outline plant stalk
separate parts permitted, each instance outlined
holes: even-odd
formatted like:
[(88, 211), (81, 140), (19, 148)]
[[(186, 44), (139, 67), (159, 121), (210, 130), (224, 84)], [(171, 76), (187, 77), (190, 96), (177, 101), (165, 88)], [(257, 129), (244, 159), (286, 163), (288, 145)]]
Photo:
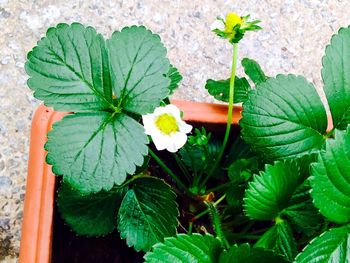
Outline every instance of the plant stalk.
[[(192, 219), (192, 222), (194, 222), (203, 216), (209, 213), (209, 209), (207, 209), (203, 211), (197, 215)], [(225, 193), (223, 196), (222, 196), (213, 204), (214, 206), (215, 207), (225, 199), (226, 195)]]
[(335, 128), (332, 128), (329, 132), (328, 131), (326, 135), (324, 135), (325, 140), (326, 139), (327, 139), (333, 136), (335, 131)]
[(140, 178), (146, 178), (151, 176), (145, 174), (141, 173), (142, 174), (138, 174), (133, 176), (128, 180), (127, 180), (123, 183), (120, 185), (114, 185), (112, 189), (110, 190), (117, 190), (129, 185), (130, 184), (134, 181)]
[(191, 181), (191, 177), (189, 172), (187, 168), (185, 166), (182, 160), (178, 157), (177, 153), (174, 153), (173, 155), (177, 164), (182, 172), (185, 176), (189, 183)]
[(204, 186), (208, 180), (213, 174), (216, 170), (221, 161), (223, 155), (228, 141), (232, 124), (232, 115), (234, 100), (234, 92), (235, 80), (237, 63), (238, 51), (238, 43), (234, 43), (233, 46), (233, 52), (232, 63), (230, 80), (229, 87), (229, 101), (227, 118), (227, 122), (226, 129), (222, 146), (221, 147), (220, 151), (214, 165), (202, 182), (202, 186)]
[(207, 202), (206, 203), (207, 205), (210, 213), (214, 229), (215, 232), (218, 238), (221, 242), (223, 246), (227, 249), (231, 248), (228, 242), (222, 229), (221, 221), (219, 213), (217, 209), (214, 205), (213, 203)]
[(190, 193), (187, 188), (178, 177), (179, 176), (175, 175), (167, 165), (150, 149), (152, 148), (149, 148), (149, 152), (151, 156), (161, 167), (165, 172), (171, 176), (171, 177), (177, 184), (180, 188), (190, 194)]
[(207, 191), (208, 193), (213, 192), (215, 193), (216, 192), (222, 191), (227, 189), (236, 184), (238, 183), (230, 181), (225, 183), (224, 183), (212, 188), (208, 189)]
[(193, 222), (191, 222), (193, 221), (189, 222), (189, 226), (188, 233), (190, 236), (192, 234), (193, 226)]

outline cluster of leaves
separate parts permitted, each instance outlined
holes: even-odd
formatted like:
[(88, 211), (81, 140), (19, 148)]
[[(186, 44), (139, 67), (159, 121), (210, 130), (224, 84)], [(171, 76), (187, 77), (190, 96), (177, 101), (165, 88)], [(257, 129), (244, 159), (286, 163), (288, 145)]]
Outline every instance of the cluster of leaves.
[[(206, 261), (198, 255), (204, 251), (198, 247), (186, 246), (185, 235), (179, 235), (175, 238), (167, 238), (164, 243), (156, 245), (146, 257), (150, 262), (169, 261), (180, 262), (184, 258), (192, 259), (184, 262), (225, 262), (221, 256), (229, 251), (239, 251), (240, 247), (247, 246), (250, 251), (238, 256), (257, 255), (257, 258), (236, 258), (236, 254), (229, 254), (229, 262), (254, 262), (267, 260), (269, 262), (348, 262), (350, 255), (350, 246), (348, 241), (350, 237), (350, 103), (350, 52), (350, 28), (343, 28), (333, 37), (324, 57), (322, 73), (326, 97), (330, 108), (333, 127), (327, 129), (329, 123), (325, 108), (313, 85), (300, 76), (288, 75), (279, 75), (275, 78), (267, 77), (256, 62), (246, 58), (241, 62), (250, 81), (243, 77), (235, 77), (235, 102), (243, 102), (242, 120), (240, 122), (242, 139), (237, 139), (229, 152), (223, 165), (227, 172), (227, 183), (213, 188), (214, 193), (225, 193), (227, 201), (226, 205), (221, 206), (222, 216), (222, 226), (230, 248), (218, 249), (209, 240), (201, 242), (193, 235), (187, 237), (191, 244), (209, 244), (213, 246), (207, 254)], [(228, 102), (229, 80), (208, 80), (206, 87), (211, 95), (223, 101)], [(254, 247), (250, 249), (246, 242)], [(270, 253), (271, 258), (263, 253)], [(277, 259), (277, 254), (283, 258)], [(219, 239), (219, 232), (215, 231)], [(251, 87), (250, 82), (256, 87)], [(226, 242), (221, 242), (222, 247)]]
[[(241, 61), (247, 77), (236, 77), (234, 102), (243, 102), (241, 134), (232, 144), (220, 166), (216, 168), (217, 157), (220, 150), (220, 140), (203, 129), (197, 129), (179, 153), (174, 155), (180, 178), (188, 180), (189, 188), (184, 192), (165, 176), (166, 181), (153, 175), (148, 155), (148, 139), (140, 122), (140, 115), (152, 112), (157, 106), (168, 102), (168, 97), (177, 86), (182, 77), (166, 58), (166, 50), (159, 37), (143, 27), (132, 26), (113, 33), (112, 37), (106, 41), (93, 28), (74, 23), (72, 25), (62, 24), (48, 30), (46, 35), (29, 54), (25, 68), (29, 75), (28, 86), (34, 90), (34, 95), (56, 110), (73, 112), (54, 125), (45, 147), (48, 152), (47, 160), (56, 175), (63, 175), (58, 197), (58, 206), (63, 218), (77, 234), (89, 236), (104, 236), (117, 228), (122, 238), (137, 251), (144, 250), (146, 262), (339, 262), (349, 262), (350, 251), (350, 125), (350, 28), (343, 28), (332, 39), (323, 59), (322, 77), (334, 127), (329, 131), (326, 111), (313, 85), (301, 76), (287, 75), (267, 77), (255, 61), (247, 58)], [(224, 102), (228, 102), (229, 80), (207, 80), (206, 88), (211, 95)], [(190, 213), (189, 227), (185, 231), (177, 218)], [(210, 214), (211, 224), (198, 218)]]
[(47, 162), (53, 165), (53, 171), (58, 175), (64, 175), (64, 180), (82, 193), (86, 194), (110, 190), (115, 183), (119, 185), (125, 181), (127, 174), (134, 174), (137, 166), (141, 166), (148, 151), (147, 145), (148, 139), (139, 120), (140, 115), (152, 112), (170, 93), (181, 79), (176, 69), (171, 66), (166, 56), (166, 50), (159, 37), (143, 27), (132, 26), (113, 33), (112, 37), (106, 41), (92, 28), (74, 22), (72, 25), (62, 24), (48, 30), (46, 35), (29, 54), (25, 68), (29, 76), (28, 85), (34, 92), (34, 96), (44, 101), (45, 105), (52, 107), (56, 110), (74, 112), (55, 124), (48, 136), (48, 141), (45, 147), (48, 152)]
[(139, 174), (131, 179), (127, 184), (115, 187), (111, 190), (83, 196), (68, 184), (64, 182), (61, 187), (58, 197), (58, 206), (61, 213), (65, 220), (77, 234), (88, 236), (99, 236), (107, 234), (111, 232), (117, 227), (120, 233), (121, 237), (126, 239), (128, 245), (133, 246), (137, 251), (141, 250), (148, 251), (155, 243), (163, 241), (164, 237), (176, 235), (177, 219), (179, 212), (175, 200), (176, 196), (169, 185), (162, 180), (145, 174)]
[[(58, 206), (63, 218), (77, 234), (89, 236), (99, 236), (108, 234), (116, 227), (129, 246), (133, 246), (137, 251), (142, 250), (147, 251), (156, 243), (162, 241), (164, 237), (175, 235), (178, 223), (177, 218), (179, 213), (175, 199), (176, 195), (166, 182), (142, 172), (148, 164), (148, 139), (139, 121), (142, 114), (150, 113), (164, 101), (177, 87), (182, 78), (175, 67), (171, 66), (166, 56), (166, 50), (158, 36), (141, 26), (128, 27), (113, 33), (111, 38), (106, 41), (93, 28), (74, 23), (70, 25), (61, 24), (49, 29), (47, 33), (29, 53), (25, 68), (29, 76), (28, 85), (34, 92), (34, 96), (56, 110), (73, 112), (54, 124), (44, 148), (48, 151), (47, 160), (56, 175), (63, 175), (62, 185), (58, 195)], [(126, 180), (128, 175), (133, 176)]]
[[(242, 196), (242, 212), (252, 221), (274, 222), (257, 240), (254, 246), (272, 250), (276, 253), (284, 256), (286, 260), (296, 262), (348, 262), (350, 255), (350, 246), (348, 241), (350, 236), (350, 119), (350, 56), (350, 28), (342, 28), (334, 35), (323, 59), (322, 75), (326, 97), (330, 108), (333, 126), (327, 130), (328, 122), (325, 108), (313, 85), (300, 76), (288, 75), (279, 75), (274, 78), (268, 78), (252, 60), (244, 59), (242, 63), (246, 73), (255, 85), (252, 89), (237, 78), (235, 82), (238, 89), (244, 90), (248, 89), (246, 97), (240, 100), (243, 104), (242, 119), (240, 123), (242, 138), (265, 164), (264, 170), (252, 176), (247, 185), (243, 186), (244, 193), (238, 197), (234, 195), (228, 197), (237, 203)], [(224, 81), (209, 80), (206, 87), (211, 95), (227, 102), (227, 90), (222, 88)], [(242, 236), (232, 238), (256, 238), (248, 231), (243, 231)], [(249, 165), (254, 165), (255, 161), (246, 163)]]

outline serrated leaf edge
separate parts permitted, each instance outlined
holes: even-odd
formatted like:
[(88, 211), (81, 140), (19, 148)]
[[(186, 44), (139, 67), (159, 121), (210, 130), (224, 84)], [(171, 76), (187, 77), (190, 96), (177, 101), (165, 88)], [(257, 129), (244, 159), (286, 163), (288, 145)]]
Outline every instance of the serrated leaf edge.
[[(175, 227), (175, 231), (177, 236), (177, 226), (179, 225), (179, 221), (178, 218), (180, 214), (178, 207), (179, 207), (178, 203), (176, 201), (176, 194), (171, 187), (164, 179), (153, 177), (150, 178), (155, 179), (161, 181), (166, 185), (169, 187), (171, 193), (173, 194), (174, 198), (174, 202), (176, 206), (177, 214), (176, 218), (177, 222), (177, 224)], [(117, 229), (120, 235), (120, 238), (125, 240), (128, 247), (133, 247), (137, 252), (142, 251), (142, 248), (139, 248), (132, 244), (129, 243), (131, 242), (127, 239), (127, 235), (123, 234), (119, 229), (118, 226)], [(122, 200), (121, 203), (121, 205), (123, 201), (126, 194), (125, 195)], [(167, 238), (173, 238), (171, 237), (165, 237), (164, 240)], [(159, 242), (154, 245), (161, 243), (163, 242)], [(117, 214), (117, 219), (118, 217), (118, 212)], [(125, 192), (127, 193), (129, 191)], [(140, 210), (142, 210), (141, 207)], [(116, 225), (117, 226), (117, 222)], [(153, 230), (152, 231), (153, 233)]]

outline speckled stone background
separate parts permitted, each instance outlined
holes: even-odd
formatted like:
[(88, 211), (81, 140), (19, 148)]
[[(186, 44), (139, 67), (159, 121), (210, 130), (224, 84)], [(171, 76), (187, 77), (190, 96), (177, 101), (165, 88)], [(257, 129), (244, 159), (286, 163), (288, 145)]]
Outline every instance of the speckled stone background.
[(228, 76), (231, 57), (230, 46), (210, 32), (210, 26), (216, 16), (231, 11), (244, 15), (250, 13), (254, 19), (261, 19), (264, 30), (256, 33), (249, 33), (241, 43), (239, 53), (241, 58), (248, 56), (259, 61), (268, 75), (273, 76), (279, 73), (289, 73), (302, 74), (321, 91), (320, 70), (324, 48), (331, 36), (341, 26), (350, 25), (350, 0), (247, 0), (243, 1), (203, 0), (182, 1), (178, 0), (161, 1), (149, 0), (107, 0), (85, 1), (35, 0), (31, 1), (19, 0), (0, 0), (0, 218), (0, 262), (16, 262), (19, 250), (23, 200), (25, 195), (25, 186), (27, 167), (31, 115), (39, 103), (33, 97), (31, 92), (26, 86), (27, 77), (23, 68), (25, 62), (26, 54), (45, 33), (47, 28), (61, 22), (69, 22), (77, 21), (95, 27), (107, 37), (125, 25), (143, 24), (160, 35), (168, 49), (171, 62), (178, 67), (184, 78), (181, 87), (175, 95), (178, 98), (199, 101), (212, 101), (203, 88), (206, 78), (224, 78)]

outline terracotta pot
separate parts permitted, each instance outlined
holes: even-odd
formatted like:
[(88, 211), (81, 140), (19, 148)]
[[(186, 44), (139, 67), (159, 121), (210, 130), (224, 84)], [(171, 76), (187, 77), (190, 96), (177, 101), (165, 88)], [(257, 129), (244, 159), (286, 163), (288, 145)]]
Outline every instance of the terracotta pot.
[[(33, 118), (31, 132), (28, 171), (22, 228), (22, 236), (21, 240), (19, 261), (22, 263), (49, 263), (51, 258), (53, 215), (55, 187), (55, 177), (51, 170), (51, 166), (45, 163), (46, 153), (44, 149), (44, 145), (46, 141), (46, 136), (55, 121), (60, 120), (66, 113), (56, 112), (42, 104), (37, 110)], [(227, 105), (190, 102), (174, 100), (171, 102), (178, 106), (184, 113), (184, 120), (191, 122), (213, 124), (225, 124), (227, 116)], [(233, 112), (233, 123), (238, 124), (242, 107), (236, 106)]]

